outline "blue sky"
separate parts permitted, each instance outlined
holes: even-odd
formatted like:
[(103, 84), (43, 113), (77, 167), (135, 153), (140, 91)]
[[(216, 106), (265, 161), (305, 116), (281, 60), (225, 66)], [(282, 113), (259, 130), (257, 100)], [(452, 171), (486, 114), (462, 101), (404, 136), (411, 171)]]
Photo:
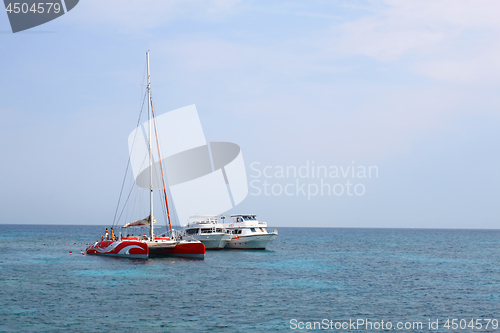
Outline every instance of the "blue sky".
[[(253, 212), (273, 226), (476, 228), (499, 228), (499, 135), (500, 24), (497, 18), (500, 2), (444, 0), (432, 1), (169, 1), (85, 0), (64, 16), (25, 32), (11, 34), (6, 13), (0, 16), (0, 60), (0, 139), (2, 186), (0, 223), (111, 224), (128, 154), (126, 137), (135, 126), (141, 102), (146, 50), (150, 49), (154, 103), (158, 114), (196, 103), (207, 140), (239, 143), (252, 181), (250, 163), (259, 162), (261, 166), (302, 166), (308, 162), (328, 166), (378, 166), (379, 178), (350, 180), (365, 186), (363, 196), (251, 195), (231, 212)], [(297, 182), (293, 179), (268, 179), (279, 186)], [(331, 184), (344, 183), (349, 179), (326, 179)], [(321, 179), (300, 179), (308, 184), (319, 183)]]

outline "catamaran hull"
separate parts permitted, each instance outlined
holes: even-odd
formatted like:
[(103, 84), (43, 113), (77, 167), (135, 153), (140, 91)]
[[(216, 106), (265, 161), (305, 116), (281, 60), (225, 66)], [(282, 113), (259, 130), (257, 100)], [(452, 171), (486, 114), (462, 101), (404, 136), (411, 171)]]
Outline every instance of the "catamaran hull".
[(225, 248), (234, 249), (265, 249), (269, 244), (271, 242), (277, 238), (277, 234), (261, 234), (263, 235), (240, 236), (238, 238), (234, 238), (229, 241)]
[(205, 249), (215, 250), (219, 250), (224, 248), (228, 243), (231, 239), (231, 235), (227, 234), (203, 234), (199, 235), (191, 235), (191, 238), (192, 237), (203, 243), (205, 247)]
[(204, 259), (205, 251), (205, 246), (200, 242), (196, 242), (182, 241), (175, 244), (164, 243), (160, 242), (154, 242), (148, 243), (149, 249), (149, 257), (176, 257), (194, 259)]
[(100, 255), (120, 257), (139, 259), (148, 259), (149, 249), (146, 243), (135, 241), (105, 241), (103, 242), (97, 242), (87, 248), (86, 251), (87, 254), (96, 255)]
[(139, 259), (146, 259), (150, 257), (176, 257), (198, 259), (204, 259), (205, 249), (204, 244), (197, 242), (150, 242), (128, 241), (106, 241), (102, 242), (97, 242), (86, 249), (87, 254), (120, 257)]

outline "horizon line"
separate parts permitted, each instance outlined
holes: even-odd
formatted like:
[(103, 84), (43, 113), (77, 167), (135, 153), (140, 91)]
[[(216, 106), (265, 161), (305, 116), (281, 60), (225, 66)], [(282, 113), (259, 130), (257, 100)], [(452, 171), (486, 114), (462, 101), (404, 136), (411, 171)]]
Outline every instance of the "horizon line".
[[(288, 226), (276, 226), (267, 228), (300, 228), (333, 229), (405, 229), (432, 230), (500, 230), (500, 228), (474, 228), (452, 227), (439, 227), (435, 228), (429, 227), (349, 227), (337, 226), (333, 227), (321, 226), (310, 226), (306, 227)], [(1, 223), (0, 221), (0, 225), (4, 225), (35, 226), (86, 226), (107, 227), (111, 225), (107, 224), (44, 224), (22, 223)], [(114, 226), (114, 228), (122, 228), (118, 226)]]

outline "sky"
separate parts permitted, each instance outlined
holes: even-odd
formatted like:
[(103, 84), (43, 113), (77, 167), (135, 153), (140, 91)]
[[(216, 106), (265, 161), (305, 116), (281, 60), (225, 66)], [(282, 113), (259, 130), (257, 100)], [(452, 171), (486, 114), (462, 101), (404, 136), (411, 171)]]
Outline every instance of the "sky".
[[(150, 50), (152, 91), (157, 115), (195, 103), (207, 140), (231, 142), (240, 145), (246, 167), (250, 192), (244, 201), (227, 213), (253, 213), (273, 227), (480, 228), (499, 229), (500, 141), (500, 39), (499, 2), (486, 0), (324, 1), (272, 1), (200, 0), (194, 1), (84, 0), (66, 14), (41, 26), (13, 34), (6, 14), (0, 14), (0, 175), (0, 223), (28, 224), (111, 224), (128, 158), (127, 135), (135, 128), (142, 100), (146, 50)], [(311, 176), (315, 166), (327, 168), (329, 174), (320, 176)], [(371, 177), (360, 172), (372, 168)]]

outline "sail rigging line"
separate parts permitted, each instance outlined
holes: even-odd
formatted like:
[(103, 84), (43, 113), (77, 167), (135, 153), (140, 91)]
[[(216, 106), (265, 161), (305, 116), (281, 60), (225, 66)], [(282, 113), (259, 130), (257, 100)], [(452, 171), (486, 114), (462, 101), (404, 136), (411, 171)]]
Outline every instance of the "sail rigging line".
[[(114, 216), (112, 226), (114, 227), (116, 226), (118, 221), (117, 222), (116, 218), (120, 204), (121, 199), (125, 183), (130, 165), (130, 153), (127, 164), (127, 165), (124, 176), (117, 205)], [(140, 123), (141, 116), (143, 111), (146, 97), (146, 93), (144, 95), (140, 112), (136, 127), (138, 127)], [(131, 149), (132, 151), (135, 143), (135, 137), (134, 136), (134, 140)], [(135, 134), (136, 136), (137, 134), (137, 130)], [(130, 198), (130, 194), (129, 192), (129, 196)], [(123, 209), (122, 212), (123, 214)], [(120, 216), (121, 218), (121, 213)]]
[(171, 237), (175, 236), (173, 234), (171, 223), (170, 215), (167, 197), (165, 182), (163, 170), (162, 161), (160, 153), (160, 149), (158, 135), (156, 124), (155, 116), (153, 106), (152, 99), (150, 100), (151, 106), (151, 112), (153, 117), (152, 117), (154, 127), (157, 146), (158, 151), (158, 155), (160, 166), (162, 180), (163, 186), (163, 190), (165, 198), (165, 203), (167, 211), (168, 222), (171, 236)]
[[(161, 210), (163, 217), (163, 221), (165, 222), (165, 226), (168, 230), (168, 221), (167, 210), (165, 202), (164, 192), (162, 191), (158, 191), (158, 198), (161, 205)], [(159, 179), (161, 177), (160, 170), (159, 172), (158, 168), (154, 168), (154, 171), (155, 179)]]
[[(131, 179), (131, 184), (129, 193), (127, 197), (127, 199), (124, 204), (121, 212), (116, 222), (117, 225), (119, 221), (120, 221), (123, 214), (128, 206), (127, 204), (129, 200), (131, 195), (133, 192), (135, 188), (133, 185), (135, 182), (135, 180)], [(132, 211), (133, 212), (135, 208), (137, 200), (137, 198), (135, 198), (135, 200)], [(145, 154), (143, 162), (141, 165), (145, 165), (144, 164), (147, 158), (147, 154), (146, 156)], [(140, 200), (143, 200), (142, 196)], [(142, 216), (142, 211), (141, 214)]]
[(122, 210), (118, 218), (117, 222), (121, 219), (121, 215), (122, 216), (124, 212), (127, 207), (127, 204), (134, 189), (134, 187), (131, 187), (130, 191), (125, 202)]
[(159, 192), (159, 196), (160, 202), (162, 206), (162, 212), (165, 223), (165, 227), (168, 228), (168, 218), (166, 212), (166, 208), (164, 196), (162, 192), (161, 191), (157, 191)]

